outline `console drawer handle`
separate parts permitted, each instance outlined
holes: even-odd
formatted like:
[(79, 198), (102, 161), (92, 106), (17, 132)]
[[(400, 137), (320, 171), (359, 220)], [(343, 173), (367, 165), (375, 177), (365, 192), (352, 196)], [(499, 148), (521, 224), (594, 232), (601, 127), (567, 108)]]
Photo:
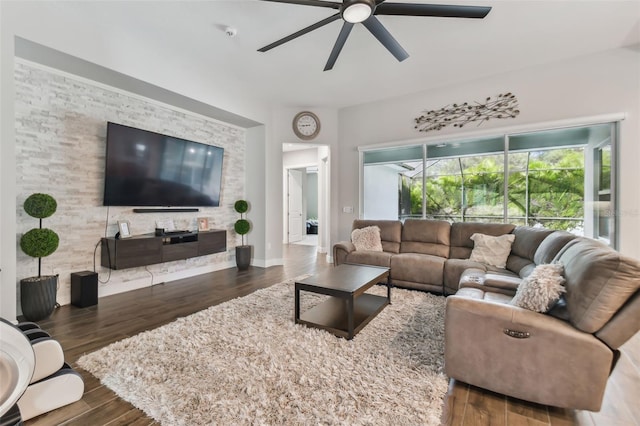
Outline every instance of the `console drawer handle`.
[(530, 333), (528, 332), (519, 331), (515, 330), (508, 329), (504, 329), (503, 332), (507, 335), (514, 338), (522, 339), (530, 337)]

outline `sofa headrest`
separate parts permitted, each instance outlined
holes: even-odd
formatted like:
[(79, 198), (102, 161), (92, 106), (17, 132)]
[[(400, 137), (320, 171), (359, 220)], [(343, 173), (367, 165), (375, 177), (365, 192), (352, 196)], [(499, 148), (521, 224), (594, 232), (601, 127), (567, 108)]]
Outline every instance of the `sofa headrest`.
[(470, 239), (471, 235), (475, 233), (479, 233), (494, 236), (498, 236), (511, 233), (516, 226), (512, 224), (486, 223), (472, 222), (454, 222), (451, 226), (451, 233), (450, 237), (452, 246), (473, 248), (473, 240)]
[(380, 229), (381, 240), (383, 249), (386, 252), (399, 253), (402, 231), (402, 222), (395, 220), (369, 220), (357, 219), (353, 221), (352, 229), (359, 229), (370, 226), (378, 226)]
[(551, 263), (566, 245), (577, 238), (577, 236), (568, 232), (562, 231), (554, 231), (543, 240), (538, 246), (533, 259), (536, 264), (544, 264)]
[(569, 245), (560, 255), (558, 259), (564, 266), (564, 272), (566, 280), (566, 299), (570, 322), (577, 328), (588, 333), (594, 333), (603, 327), (640, 287), (640, 262), (625, 256), (607, 246), (594, 240), (580, 237), (573, 243)]
[(406, 219), (403, 225), (402, 233), (401, 252), (420, 253), (449, 258), (450, 233), (451, 224), (446, 221), (422, 219)]
[(470, 237), (475, 233), (479, 233), (494, 236), (498, 236), (511, 233), (516, 226), (512, 224), (480, 223), (474, 222), (456, 222), (451, 225), (450, 243), (451, 245), (450, 258), (468, 258), (473, 248), (474, 244)]
[(539, 246), (548, 236), (555, 231), (543, 228), (537, 228), (526, 226), (517, 226), (513, 231), (515, 238), (511, 248), (511, 253), (522, 258), (527, 259), (530, 261), (534, 261), (534, 256)]

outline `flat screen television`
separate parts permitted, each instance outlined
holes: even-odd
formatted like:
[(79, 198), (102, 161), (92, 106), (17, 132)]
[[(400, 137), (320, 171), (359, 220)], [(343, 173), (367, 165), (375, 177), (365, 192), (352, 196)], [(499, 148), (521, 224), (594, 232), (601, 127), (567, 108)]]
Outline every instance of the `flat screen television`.
[(104, 193), (103, 205), (108, 206), (149, 206), (170, 207), (179, 206), (194, 207), (219, 206), (221, 187), (224, 150), (223, 148), (130, 127), (108, 121)]

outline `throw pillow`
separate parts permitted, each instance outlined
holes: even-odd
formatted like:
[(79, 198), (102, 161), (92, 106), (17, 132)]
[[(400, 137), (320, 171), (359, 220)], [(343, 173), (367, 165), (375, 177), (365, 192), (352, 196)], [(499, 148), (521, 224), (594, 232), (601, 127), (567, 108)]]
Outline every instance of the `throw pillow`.
[(547, 312), (560, 298), (561, 294), (565, 292), (564, 285), (565, 281), (563, 274), (564, 269), (562, 264), (557, 263), (551, 264), (543, 264), (536, 266), (532, 273), (521, 282), (514, 297), (510, 303), (513, 305), (537, 312)]
[(352, 241), (357, 251), (383, 251), (381, 242), (380, 229), (378, 226), (369, 226), (362, 228), (353, 230), (351, 236)]
[(470, 260), (483, 263), (505, 269), (507, 259), (511, 251), (512, 244), (515, 239), (515, 235), (511, 234), (496, 236), (475, 233), (470, 237), (474, 242), (474, 247), (470, 256)]

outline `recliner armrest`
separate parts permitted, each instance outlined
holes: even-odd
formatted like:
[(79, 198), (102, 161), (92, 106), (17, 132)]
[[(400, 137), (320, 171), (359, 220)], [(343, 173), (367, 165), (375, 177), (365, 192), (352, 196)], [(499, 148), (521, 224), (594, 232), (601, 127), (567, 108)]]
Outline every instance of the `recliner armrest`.
[(523, 331), (529, 332), (529, 334), (539, 336), (549, 332), (555, 335), (565, 335), (569, 338), (581, 339), (589, 341), (594, 339), (593, 335), (580, 331), (567, 322), (552, 316), (532, 311), (512, 305), (489, 300), (485, 300), (457, 295), (447, 297), (446, 304), (447, 313), (456, 318), (463, 317), (467, 319), (476, 318), (501, 324), (508, 328), (519, 328)]
[(458, 288), (476, 288), (488, 292), (504, 294), (510, 296), (514, 296), (522, 279), (517, 276), (487, 272), (477, 268), (469, 268), (464, 271), (460, 277)]
[(31, 330), (25, 333), (30, 340), (35, 356), (35, 369), (30, 383), (34, 383), (44, 378), (49, 376), (59, 370), (64, 364), (64, 356), (62, 347), (58, 341), (50, 337), (47, 333), (40, 330)]
[(578, 330), (569, 323), (547, 315), (526, 310), (512, 305), (459, 296), (449, 296), (446, 303), (445, 322), (445, 371), (449, 376), (461, 381), (493, 391), (538, 403), (576, 409), (599, 410), (613, 359), (613, 351), (592, 335)]
[(346, 257), (351, 252), (355, 251), (355, 246), (352, 242), (346, 241), (336, 243), (333, 247), (333, 252), (334, 266), (337, 266), (343, 263), (345, 263)]

